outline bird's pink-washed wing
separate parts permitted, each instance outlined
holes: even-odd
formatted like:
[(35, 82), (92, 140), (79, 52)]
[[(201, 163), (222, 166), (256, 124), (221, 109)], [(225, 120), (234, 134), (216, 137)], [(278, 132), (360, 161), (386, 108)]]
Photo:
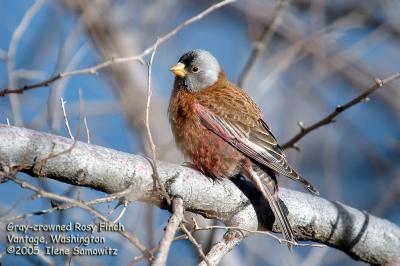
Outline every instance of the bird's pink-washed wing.
[(245, 126), (239, 122), (220, 117), (196, 101), (194, 108), (202, 123), (209, 129), (229, 143), (234, 147), (253, 160), (281, 174), (301, 183), (311, 192), (318, 195), (318, 191), (307, 181), (294, 171), (288, 163), (284, 154), (265, 122), (261, 118), (258, 126), (251, 128)]

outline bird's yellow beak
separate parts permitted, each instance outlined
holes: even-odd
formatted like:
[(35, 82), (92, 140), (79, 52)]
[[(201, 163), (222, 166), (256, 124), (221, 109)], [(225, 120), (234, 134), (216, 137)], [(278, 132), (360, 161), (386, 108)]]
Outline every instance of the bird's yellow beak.
[(170, 71), (174, 73), (177, 76), (182, 78), (185, 77), (186, 73), (185, 68), (185, 64), (181, 63), (179, 63), (177, 64), (171, 68), (170, 67)]

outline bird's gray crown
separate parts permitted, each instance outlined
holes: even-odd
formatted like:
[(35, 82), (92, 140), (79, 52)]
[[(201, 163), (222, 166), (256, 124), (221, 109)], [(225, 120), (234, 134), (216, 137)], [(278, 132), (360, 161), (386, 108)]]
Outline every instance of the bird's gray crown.
[(186, 74), (184, 78), (187, 88), (192, 91), (198, 91), (211, 85), (215, 83), (218, 79), (219, 74), (221, 70), (220, 66), (216, 58), (209, 52), (205, 50), (195, 49), (184, 54), (179, 60), (179, 62), (184, 64), (185, 68)]

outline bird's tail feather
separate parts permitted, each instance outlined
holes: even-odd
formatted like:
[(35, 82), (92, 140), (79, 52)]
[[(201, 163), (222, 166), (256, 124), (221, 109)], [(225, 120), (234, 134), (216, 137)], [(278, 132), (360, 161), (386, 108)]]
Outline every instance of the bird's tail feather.
[(295, 235), (286, 215), (283, 210), (278, 197), (276, 193), (277, 191), (277, 187), (276, 180), (270, 177), (267, 173), (259, 171), (252, 171), (249, 175), (252, 180), (256, 185), (258, 189), (262, 194), (269, 204), (276, 218), (284, 236), (287, 241), (287, 245), (290, 250), (293, 243), (297, 242)]

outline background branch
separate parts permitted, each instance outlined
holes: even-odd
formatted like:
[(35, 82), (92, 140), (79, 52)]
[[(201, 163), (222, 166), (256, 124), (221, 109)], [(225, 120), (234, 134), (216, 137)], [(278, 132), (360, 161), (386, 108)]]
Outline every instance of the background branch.
[[(12, 87), (6, 88), (0, 91), (0, 97), (9, 94), (20, 94), (28, 90), (30, 90), (48, 86), (52, 83), (60, 79), (64, 78), (78, 75), (91, 74), (97, 74), (99, 70), (106, 68), (114, 64), (119, 64), (133, 61), (137, 61), (144, 64), (143, 58), (148, 55), (149, 55), (155, 50), (157, 46), (165, 42), (175, 35), (181, 30), (187, 26), (193, 23), (202, 19), (214, 11), (222, 7), (235, 1), (236, 0), (224, 0), (220, 2), (211, 6), (202, 12), (178, 25), (172, 30), (163, 36), (158, 39), (156, 43), (153, 44), (138, 55), (110, 59), (95, 65), (91, 67), (65, 72), (61, 72), (52, 77), (48, 78), (47, 80), (17, 88)], [(36, 6), (45, 1), (43, 0), (38, 0)]]
[[(18, 45), (21, 38), (31, 22), (34, 17), (44, 4), (45, 0), (36, 0), (35, 2), (26, 13), (18, 26), (14, 32), (13, 32), (9, 47), (7, 54), (7, 72), (9, 83), (9, 87), (11, 91), (15, 89), (17, 85), (18, 79), (16, 73), (15, 64), (15, 58), (17, 51)], [(23, 121), (20, 108), (19, 98), (13, 94), (10, 98), (10, 101), (15, 125), (22, 125)]]
[(343, 105), (338, 105), (334, 111), (315, 123), (310, 126), (305, 127), (301, 121), (298, 124), (300, 128), (300, 132), (297, 134), (284, 144), (282, 146), (283, 149), (293, 148), (297, 148), (296, 144), (299, 140), (312, 131), (318, 128), (331, 123), (335, 121), (334, 118), (338, 116), (341, 113), (353, 106), (363, 101), (368, 100), (368, 96), (372, 93), (378, 89), (391, 82), (395, 80), (400, 79), (400, 73), (397, 73), (387, 78), (382, 80), (378, 79), (375, 79), (375, 84), (368, 88), (365, 92), (351, 100)]
[(240, 74), (238, 83), (239, 87), (243, 87), (244, 83), (245, 83), (249, 74), (254, 66), (260, 58), (265, 50), (268, 48), (269, 41), (279, 24), (282, 18), (282, 14), (289, 4), (290, 0), (279, 0), (272, 16), (271, 20), (264, 28), (262, 33), (253, 44), (253, 48), (249, 58), (245, 64), (241, 74)]

